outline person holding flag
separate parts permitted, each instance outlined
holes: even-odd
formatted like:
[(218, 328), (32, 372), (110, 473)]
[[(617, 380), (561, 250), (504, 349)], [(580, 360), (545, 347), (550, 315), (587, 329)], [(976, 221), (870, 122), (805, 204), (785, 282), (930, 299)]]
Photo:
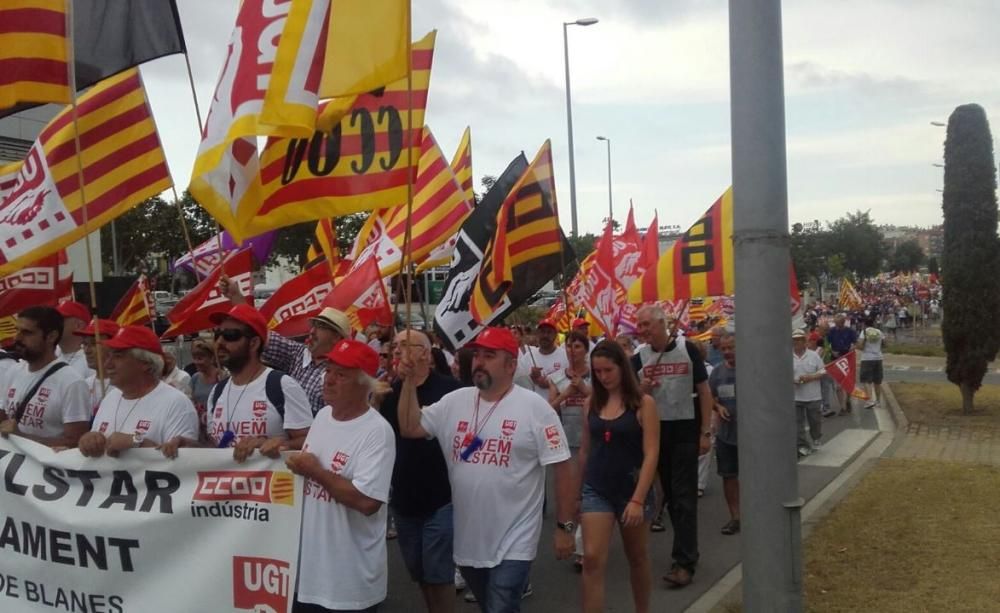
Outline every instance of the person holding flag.
[(519, 354), (518, 375), (517, 380), (518, 384), (534, 392), (547, 401), (549, 397), (549, 378), (565, 367), (568, 361), (565, 349), (555, 343), (558, 335), (556, 322), (550, 319), (542, 319), (537, 326), (537, 347), (526, 346), (524, 352)]
[[(82, 347), (86, 360), (87, 365), (92, 374), (85, 379), (89, 392), (90, 404), (94, 415), (101, 402), (112, 387), (107, 375), (109, 363), (108, 355), (105, 351), (102, 355), (104, 363), (99, 369), (96, 343), (107, 340), (115, 336), (120, 328), (116, 322), (105, 319), (97, 319), (81, 330), (77, 330), (73, 332), (82, 338)], [(102, 370), (104, 374), (104, 380), (99, 379)]]
[(798, 439), (797, 444), (799, 458), (808, 456), (820, 447), (822, 434), (822, 386), (821, 381), (826, 373), (822, 358), (814, 351), (807, 349), (807, 335), (804, 330), (798, 329), (792, 333), (793, 349), (794, 396), (797, 420)]

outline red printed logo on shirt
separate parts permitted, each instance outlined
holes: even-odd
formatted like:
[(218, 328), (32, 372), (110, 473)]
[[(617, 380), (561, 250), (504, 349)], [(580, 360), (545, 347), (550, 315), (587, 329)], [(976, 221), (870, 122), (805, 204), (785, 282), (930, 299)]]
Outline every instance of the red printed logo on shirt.
[(337, 451), (332, 459), (331, 468), (333, 472), (339, 474), (344, 468), (350, 457), (350, 455), (341, 451)]
[(137, 433), (145, 433), (150, 429), (151, 425), (151, 420), (139, 420), (136, 425), (135, 429)]
[(457, 431), (461, 433), (469, 431), (468, 430), (469, 422), (464, 420), (458, 422)]
[(221, 405), (217, 405), (214, 411), (214, 418), (217, 419), (221, 418), (223, 410), (223, 408)]
[(558, 427), (554, 425), (546, 427), (544, 433), (550, 449), (558, 449), (561, 445), (561, 439)]
[(48, 398), (50, 394), (50, 389), (46, 387), (41, 387), (38, 391), (37, 395), (40, 401), (44, 403)]
[(647, 366), (643, 368), (643, 373), (645, 377), (650, 378), (664, 376), (687, 375), (691, 366), (686, 362), (678, 363), (664, 363)]
[(104, 421), (103, 423), (102, 421), (99, 427), (98, 432), (102, 433), (102, 434), (106, 432), (109, 422)]
[(253, 401), (252, 411), (255, 419), (262, 419), (267, 411), (267, 401)]
[(516, 429), (517, 425), (517, 420), (503, 420), (501, 427), (501, 434), (505, 437), (512, 437)]
[(280, 560), (264, 558), (233, 556), (233, 606), (237, 609), (255, 611), (288, 611), (291, 588), (291, 581), (290, 563)]

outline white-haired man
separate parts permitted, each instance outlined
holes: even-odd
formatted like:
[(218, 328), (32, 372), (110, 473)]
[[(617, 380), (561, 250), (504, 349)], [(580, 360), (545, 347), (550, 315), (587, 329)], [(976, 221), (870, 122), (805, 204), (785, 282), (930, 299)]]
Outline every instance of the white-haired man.
[(162, 376), (164, 382), (180, 391), (190, 398), (192, 394), (191, 376), (186, 372), (177, 367), (176, 349), (172, 347), (163, 347), (164, 369)]
[(105, 454), (116, 455), (131, 447), (156, 447), (175, 437), (198, 437), (198, 419), (192, 403), (184, 394), (161, 381), (160, 375), (163, 369), (163, 355), (159, 340), (153, 331), (143, 326), (125, 326), (114, 337), (101, 343), (110, 352), (108, 372), (112, 387), (99, 406), (91, 431), (80, 438), (79, 448), (82, 454), (89, 457), (99, 457)]
[(288, 456), (286, 463), (289, 469), (305, 478), (302, 533), (309, 536), (301, 540), (299, 578), (293, 612), (320, 613), (334, 610), (373, 611), (387, 596), (386, 510), (395, 456), (395, 444), (392, 428), (370, 404), (369, 399), (378, 384), (374, 377), (378, 367), (378, 354), (370, 347), (356, 340), (342, 340), (327, 354), (328, 366), (324, 382), (324, 394), (327, 404), (316, 416), (301, 452)]

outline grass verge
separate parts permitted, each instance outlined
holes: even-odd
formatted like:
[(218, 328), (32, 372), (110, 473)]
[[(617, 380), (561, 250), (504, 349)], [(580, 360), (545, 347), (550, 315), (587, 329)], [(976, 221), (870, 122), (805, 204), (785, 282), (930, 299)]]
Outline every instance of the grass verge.
[(852, 492), (828, 515), (809, 537), (805, 547), (805, 597), (808, 611), (819, 613), (874, 611), (882, 613), (909, 613), (913, 611), (995, 611), (1000, 598), (1000, 582), (996, 578), (996, 560), (1000, 560), (1000, 525), (995, 516), (1000, 502), (1000, 471), (997, 467), (918, 460), (882, 459)]
[(958, 387), (948, 382), (913, 383), (900, 382), (892, 384), (892, 390), (901, 408), (909, 421), (914, 424), (925, 424), (936, 427), (959, 427), (977, 429), (1000, 429), (1000, 386), (984, 385), (975, 395), (976, 412), (971, 415), (963, 415), (961, 409), (961, 395)]
[(884, 350), (888, 353), (903, 355), (927, 357), (935, 357), (946, 358), (946, 353), (943, 345), (935, 344), (909, 343), (893, 343)]

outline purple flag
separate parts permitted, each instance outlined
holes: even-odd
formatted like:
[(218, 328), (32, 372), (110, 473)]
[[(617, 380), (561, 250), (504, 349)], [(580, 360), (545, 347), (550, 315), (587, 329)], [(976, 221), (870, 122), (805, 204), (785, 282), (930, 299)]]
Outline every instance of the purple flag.
[(239, 245), (232, 238), (228, 231), (223, 231), (221, 235), (222, 253), (219, 249), (219, 238), (218, 234), (194, 248), (193, 253), (186, 253), (171, 264), (171, 271), (181, 268), (194, 272), (200, 277), (204, 277), (211, 273), (227, 255), (242, 247), (250, 247), (253, 257), (259, 265), (267, 261), (274, 242), (276, 231), (269, 231), (246, 240), (243, 244)]

